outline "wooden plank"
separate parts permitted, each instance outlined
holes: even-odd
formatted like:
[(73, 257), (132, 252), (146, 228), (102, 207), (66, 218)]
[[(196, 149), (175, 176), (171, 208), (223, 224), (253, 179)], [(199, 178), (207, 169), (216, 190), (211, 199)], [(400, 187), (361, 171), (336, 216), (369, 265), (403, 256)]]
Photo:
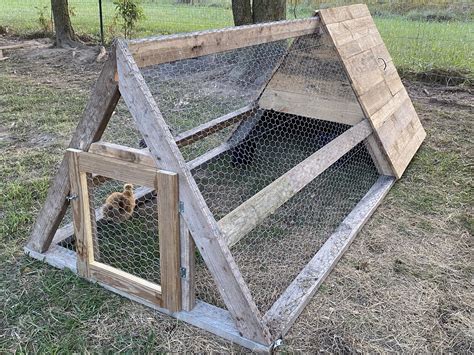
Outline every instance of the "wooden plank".
[(274, 89), (270, 87), (265, 90), (260, 100), (259, 104), (261, 108), (312, 118), (333, 122), (355, 125), (364, 119), (364, 115), (359, 104), (347, 101), (344, 102), (322, 98), (302, 92), (293, 92), (290, 86), (287, 91)]
[(112, 143), (99, 141), (101, 142), (92, 143), (88, 151), (88, 153), (109, 157), (118, 159), (123, 160), (130, 163), (146, 165), (146, 166), (155, 167), (156, 165), (148, 150), (146, 149), (140, 149), (132, 148)]
[(270, 42), (293, 38), (314, 33), (320, 27), (320, 22), (318, 16), (307, 19), (233, 27), (221, 30), (214, 30), (178, 35), (163, 36), (156, 38), (141, 40), (129, 41), (130, 50), (138, 66), (143, 67), (174, 61), (202, 56)]
[(196, 158), (192, 160), (187, 163), (187, 166), (189, 170), (193, 170), (203, 165), (208, 163), (219, 156), (223, 153), (230, 149), (232, 147), (227, 143), (223, 143), (217, 147)]
[(408, 140), (404, 142), (403, 149), (399, 148), (392, 156), (395, 162), (394, 164), (394, 168), (397, 178), (400, 178), (405, 170), (408, 166), (411, 161), (412, 157), (418, 150), (426, 137), (426, 133), (423, 128), (416, 130)]
[(388, 162), (385, 152), (382, 150), (378, 141), (373, 134), (367, 138), (366, 143), (366, 147), (376, 167), (379, 174), (381, 175), (394, 176), (394, 173), (392, 168)]
[(79, 165), (78, 161), (81, 151), (76, 149), (69, 148), (67, 151), (69, 166), (69, 175), (71, 187), (71, 196), (75, 197), (72, 201), (72, 210), (74, 229), (74, 233), (76, 237), (77, 269), (79, 275), (87, 278), (89, 275), (89, 264), (94, 260), (93, 251), (93, 240), (91, 224), (89, 193), (87, 187), (87, 177), (86, 173), (79, 171)]
[(284, 336), (311, 299), (317, 290), (327, 277), (360, 230), (370, 217), (393, 185), (395, 180), (393, 177), (381, 176), (369, 191), (356, 206), (305, 267), (280, 297), (267, 312), (264, 317), (271, 330), (274, 337)]
[(161, 307), (162, 303), (161, 296), (162, 298), (162, 291), (160, 286), (158, 285), (121, 270), (112, 267), (95, 261), (90, 264), (90, 279), (94, 280), (122, 291), (128, 294), (136, 296), (146, 300), (151, 303)]
[(24, 249), (25, 254), (33, 258), (46, 263), (56, 268), (61, 269), (66, 268), (77, 274), (77, 261), (76, 252), (57, 245), (53, 245), (44, 253), (39, 253), (26, 247)]
[[(114, 79), (114, 74), (116, 71), (116, 60), (114, 47), (112, 47), (108, 60), (105, 64), (91, 94), (81, 119), (77, 127), (69, 145), (70, 148), (76, 148), (84, 151), (87, 150), (92, 142), (99, 140), (111, 116), (120, 97), (117, 83)], [(61, 163), (54, 179), (51, 184), (44, 204), (39, 213), (32, 231), (28, 247), (30, 249), (41, 253), (48, 249), (56, 231), (67, 210), (68, 203), (65, 199), (69, 192), (70, 186), (68, 175), (68, 165), (67, 156), (65, 155)]]
[(397, 70), (393, 62), (394, 61), (390, 61), (386, 63), (387, 67), (384, 73), (384, 77), (386, 84), (390, 91), (394, 96), (405, 88), (401, 80)]
[(345, 132), (320, 149), (249, 199), (220, 220), (218, 224), (223, 234), (228, 245), (232, 246), (252, 230), (277, 209), (354, 147), (370, 135), (372, 131), (369, 122), (365, 120)]
[(383, 107), (388, 104), (393, 97), (384, 80), (377, 84), (369, 89), (363, 94), (359, 96), (359, 99), (362, 107), (367, 114), (368, 117), (370, 117), (379, 110)]
[(79, 153), (79, 170), (83, 172), (93, 172), (102, 176), (119, 180), (129, 183), (150, 187), (155, 185), (156, 174), (157, 168), (134, 163), (132, 163), (118, 159), (117, 159), (84, 152)]
[(354, 90), (359, 96), (361, 96), (370, 90), (379, 83), (383, 83), (385, 88), (384, 76), (382, 71), (380, 70), (378, 61), (371, 50), (366, 51), (346, 59), (345, 64), (348, 75), (351, 79)]
[(327, 30), (343, 63), (357, 97), (366, 116), (373, 126), (377, 145), (372, 141), (370, 145), (370, 151), (373, 158), (377, 159), (378, 167), (389, 166), (394, 176), (400, 177), (417, 150), (426, 135), (414, 109), (405, 115), (392, 116), (399, 109), (401, 105), (409, 107), (411, 103), (405, 90), (389, 53), (371, 17), (367, 15), (365, 10), (359, 4), (359, 8), (349, 7), (352, 19), (347, 19), (337, 23), (332, 20), (334, 16), (331, 11), (321, 10), (320, 15), (321, 21)]
[(195, 245), (188, 228), (184, 220), (184, 218), (180, 217), (180, 231), (181, 263), (181, 282), (182, 304), (182, 309), (186, 311), (190, 311), (195, 307), (196, 303), (195, 278)]
[(165, 167), (179, 174), (179, 195), (184, 207), (183, 216), (196, 244), (218, 287), (219, 292), (232, 315), (242, 335), (257, 342), (270, 345), (270, 335), (268, 330), (262, 322), (262, 317), (238, 268), (220, 232), (216, 222), (203, 197), (188, 167), (145, 82), (136, 63), (124, 42), (118, 40), (117, 47), (117, 66), (121, 91), (124, 99), (156, 162), (158, 167)]
[(160, 264), (162, 295), (162, 306), (173, 312), (181, 310), (181, 297), (180, 260), (180, 231), (179, 208), (179, 200), (178, 177), (176, 173), (171, 173), (159, 172), (157, 175), (156, 184), (158, 195), (158, 215), (160, 259)]
[[(197, 327), (255, 352), (262, 352), (269, 353), (271, 346), (258, 343), (243, 337), (236, 327), (230, 312), (198, 300), (195, 306), (191, 311), (182, 311), (173, 313), (166, 309), (162, 308), (154, 302), (151, 302), (146, 299), (133, 294), (105, 283), (98, 281), (99, 284), (106, 289), (132, 301), (137, 302), (162, 313), (172, 316), (182, 321)], [(76, 253), (72, 251), (62, 247), (52, 245), (50, 249), (43, 254), (36, 252), (25, 247), (24, 249), (26, 254), (33, 258), (60, 269), (67, 268), (76, 274)]]
[(175, 137), (175, 141), (179, 147), (183, 147), (193, 143), (198, 140), (202, 139), (223, 129), (235, 123), (247, 118), (255, 108), (255, 104), (252, 103), (240, 109), (225, 115), (216, 119), (212, 120), (180, 134)]
[[(53, 239), (52, 244), (57, 244), (62, 242), (73, 236), (74, 232), (74, 225), (72, 222), (65, 225), (57, 230)], [(143, 187), (139, 187), (141, 188), (136, 189), (134, 194), (136, 199), (136, 203), (139, 204), (152, 197), (154, 190), (153, 188)], [(95, 220), (96, 222), (100, 221), (103, 217), (103, 213), (101, 207), (95, 209)]]

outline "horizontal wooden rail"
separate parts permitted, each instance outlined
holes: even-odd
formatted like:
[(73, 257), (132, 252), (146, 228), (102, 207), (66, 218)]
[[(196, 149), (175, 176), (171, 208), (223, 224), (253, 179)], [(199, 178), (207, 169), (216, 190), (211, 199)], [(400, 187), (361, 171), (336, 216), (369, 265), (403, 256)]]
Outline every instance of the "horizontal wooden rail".
[(372, 133), (372, 129), (368, 121), (364, 120), (348, 130), (336, 138), (266, 187), (221, 219), (218, 223), (229, 246), (233, 245), (257, 226), (268, 216), (281, 206), (349, 151)]
[(127, 293), (141, 298), (161, 307), (162, 305), (162, 295), (161, 287), (156, 284), (105, 264), (104, 264), (95, 261), (90, 263), (89, 270), (91, 279), (92, 279), (110, 286)]
[(107, 157), (123, 160), (130, 163), (138, 164), (142, 164), (151, 167), (156, 167), (156, 165), (148, 150), (149, 149), (138, 149), (112, 143), (99, 141), (91, 144), (88, 152), (94, 154)]
[(184, 147), (221, 130), (241, 120), (250, 114), (250, 112), (257, 106), (253, 103), (246, 106), (235, 111), (205, 123), (185, 132), (180, 134), (175, 137), (175, 141), (179, 147)]
[(79, 166), (79, 171), (94, 173), (103, 176), (143, 186), (154, 186), (156, 177), (157, 169), (154, 167), (133, 163), (126, 161), (101, 155), (82, 152), (79, 156), (78, 162)]
[(232, 27), (227, 29), (198, 32), (181, 35), (164, 36), (150, 39), (130, 41), (128, 43), (131, 52), (138, 66), (143, 67), (212, 54), (265, 43), (297, 37), (314, 33), (320, 27), (320, 20), (318, 16), (307, 19), (259, 24), (246, 26)]
[(284, 336), (294, 322), (320, 286), (324, 281), (360, 230), (376, 209), (395, 182), (395, 178), (387, 176), (381, 176), (369, 191), (356, 206), (305, 267), (265, 315), (264, 319), (269, 327), (274, 337), (279, 337)]

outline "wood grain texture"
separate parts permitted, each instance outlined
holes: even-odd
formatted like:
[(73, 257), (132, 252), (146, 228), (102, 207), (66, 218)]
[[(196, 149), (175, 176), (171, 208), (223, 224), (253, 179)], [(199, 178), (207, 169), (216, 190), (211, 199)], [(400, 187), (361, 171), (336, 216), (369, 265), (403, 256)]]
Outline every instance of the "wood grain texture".
[(179, 191), (180, 199), (184, 204), (184, 217), (196, 244), (218, 287), (219, 292), (243, 336), (266, 345), (271, 342), (269, 331), (262, 322), (262, 317), (251, 297), (250, 292), (220, 232), (216, 222), (197, 186), (184, 159), (151, 94), (142, 76), (138, 67), (124, 42), (119, 41), (117, 45), (117, 66), (121, 91), (125, 102), (136, 122), (137, 126), (144, 138), (158, 166), (179, 173)]
[(345, 132), (320, 149), (276, 180), (253, 196), (231, 212), (221, 219), (218, 223), (225, 237), (226, 242), (229, 246), (233, 245), (257, 226), (268, 216), (274, 212), (281, 206), (339, 159), (350, 150), (366, 138), (372, 133), (372, 129), (366, 119)]
[(158, 172), (156, 182), (158, 197), (158, 216), (160, 259), (161, 282), (162, 292), (162, 306), (173, 312), (181, 310), (181, 287), (180, 268), (181, 264), (180, 259), (180, 231), (179, 208), (179, 199), (178, 176), (174, 173), (170, 173)]
[(395, 177), (400, 178), (424, 139), (426, 134), (404, 88), (392, 59), (365, 5), (354, 5), (345, 7), (319, 11), (321, 21), (330, 37), (343, 63), (354, 90), (365, 115), (374, 127), (374, 135), (378, 144), (370, 143), (372, 157), (379, 160), (375, 162), (380, 170), (385, 171), (388, 165)]
[(151, 186), (155, 186), (156, 173), (157, 169), (154, 167), (133, 163), (119, 159), (84, 152), (79, 153), (79, 170), (83, 172), (93, 172), (99, 175), (120, 180), (126, 183), (130, 183), (149, 187)]
[(79, 150), (70, 148), (67, 151), (69, 166), (69, 176), (71, 188), (70, 195), (76, 197), (71, 201), (74, 230), (76, 238), (77, 268), (77, 272), (81, 277), (89, 278), (89, 264), (94, 260), (93, 251), (93, 242), (89, 196), (87, 185), (87, 174), (79, 171), (79, 155), (83, 152)]
[(269, 310), (264, 317), (271, 330), (274, 337), (284, 336), (325, 279), (330, 273), (350, 244), (381, 202), (395, 181), (393, 177), (382, 176), (378, 180), (340, 225), (301, 272)]
[(181, 258), (181, 268), (185, 270), (184, 275), (181, 275), (182, 308), (184, 311), (190, 311), (196, 306), (195, 273), (195, 245), (188, 228), (184, 220), (184, 218), (180, 217), (180, 236)]
[(255, 104), (250, 104), (240, 109), (205, 123), (194, 128), (188, 131), (182, 133), (176, 136), (175, 139), (176, 142), (179, 147), (184, 147), (219, 131), (225, 128), (230, 126), (235, 123), (247, 118), (255, 108)]
[(182, 35), (163, 36), (153, 39), (130, 41), (129, 46), (135, 60), (139, 67), (149, 66), (179, 60), (207, 55), (260, 44), (297, 37), (314, 33), (319, 26), (320, 22), (318, 16), (308, 19), (234, 27), (221, 30), (214, 30)]
[[(81, 119), (72, 137), (69, 147), (83, 150), (87, 150), (92, 142), (99, 140), (111, 116), (120, 97), (117, 83), (114, 79), (114, 74), (116, 71), (116, 60), (114, 47), (112, 47), (108, 61), (105, 64), (93, 89)], [(34, 250), (40, 253), (46, 251), (49, 247), (57, 229), (66, 212), (68, 204), (65, 198), (69, 194), (70, 186), (68, 175), (68, 165), (67, 156), (65, 155), (51, 184), (44, 204), (39, 213), (32, 231), (28, 245), (29, 249)]]
[(66, 268), (73, 272), (77, 274), (77, 258), (75, 252), (66, 248), (56, 245), (52, 245), (45, 253), (39, 253), (26, 247), (24, 249), (25, 254), (35, 259), (48, 264), (56, 268), (61, 269)]
[(92, 143), (88, 151), (88, 153), (109, 157), (119, 159), (128, 162), (136, 164), (141, 164), (146, 165), (152, 167), (157, 167), (149, 152), (147, 149), (140, 149), (132, 148), (112, 143), (99, 141), (99, 142)]
[(335, 100), (331, 100), (317, 97), (312, 97), (303, 91), (295, 91), (293, 87), (289, 87), (285, 89), (274, 89), (270, 84), (262, 96), (259, 103), (262, 108), (269, 110), (273, 110), (305, 117), (313, 118), (332, 122), (336, 122), (351, 125), (355, 125), (364, 119), (364, 115), (358, 103), (344, 102)]
[(136, 296), (146, 300), (156, 305), (161, 307), (162, 303), (161, 297), (161, 287), (153, 283), (135, 276), (126, 272), (98, 262), (92, 262), (90, 265), (90, 279), (110, 286), (122, 291), (128, 294)]

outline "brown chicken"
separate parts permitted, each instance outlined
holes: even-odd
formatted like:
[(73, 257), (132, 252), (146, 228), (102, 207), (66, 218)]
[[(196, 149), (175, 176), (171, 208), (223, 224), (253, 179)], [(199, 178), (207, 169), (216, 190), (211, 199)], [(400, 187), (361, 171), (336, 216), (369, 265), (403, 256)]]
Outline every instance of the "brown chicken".
[(103, 215), (105, 220), (111, 222), (120, 223), (127, 220), (132, 216), (136, 203), (132, 184), (125, 184), (124, 187), (123, 192), (114, 192), (108, 196), (102, 208)]

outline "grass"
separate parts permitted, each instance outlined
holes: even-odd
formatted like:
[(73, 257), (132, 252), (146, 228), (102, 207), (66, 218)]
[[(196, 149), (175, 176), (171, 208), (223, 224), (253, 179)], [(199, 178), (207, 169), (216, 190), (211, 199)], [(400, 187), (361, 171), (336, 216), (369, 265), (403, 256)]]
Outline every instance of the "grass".
[[(474, 42), (472, 38), (474, 31), (474, 22), (469, 20), (472, 16), (472, 7), (465, 8), (459, 7), (454, 11), (449, 7), (438, 9), (438, 13), (456, 17), (449, 21), (439, 22), (429, 20), (431, 12), (418, 9), (411, 10), (402, 15), (394, 8), (391, 12), (380, 5), (380, 8), (372, 7), (372, 11), (377, 14), (376, 23), (398, 68), (405, 72), (416, 73), (429, 72), (434, 76), (439, 75), (467, 77), (472, 82), (474, 69)], [(227, 2), (208, 1), (206, 6), (175, 5), (172, 1), (160, 1), (144, 1), (142, 5), (146, 16), (138, 25), (134, 33), (135, 37), (184, 32), (232, 26), (232, 12)], [(40, 29), (38, 22), (39, 12), (42, 8), (45, 16), (49, 16), (49, 0), (4, 0), (0, 6), (0, 25), (7, 26), (21, 33), (36, 31)], [(93, 1), (71, 0), (70, 5), (75, 15), (71, 19), (77, 32), (92, 36), (97, 40), (99, 36), (99, 25), (97, 3)], [(109, 39), (120, 34), (119, 26), (114, 23), (114, 6), (112, 1), (104, 1), (103, 7), (106, 32)], [(295, 14), (299, 17), (306, 17), (311, 15), (310, 8), (302, 8)], [(295, 18), (290, 6), (287, 18)], [(440, 74), (439, 70), (447, 71)]]

